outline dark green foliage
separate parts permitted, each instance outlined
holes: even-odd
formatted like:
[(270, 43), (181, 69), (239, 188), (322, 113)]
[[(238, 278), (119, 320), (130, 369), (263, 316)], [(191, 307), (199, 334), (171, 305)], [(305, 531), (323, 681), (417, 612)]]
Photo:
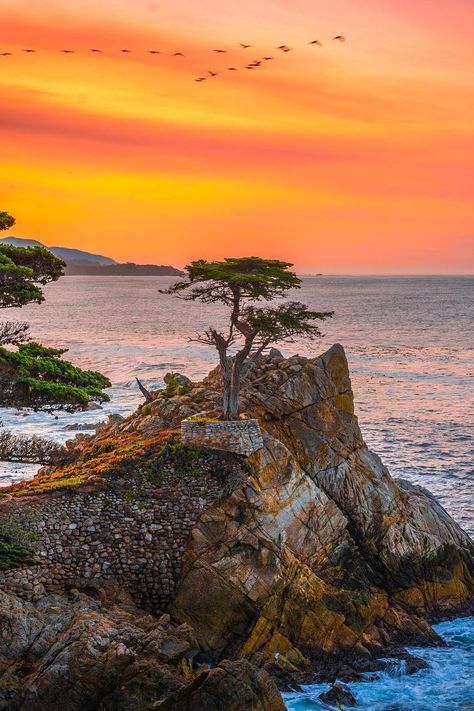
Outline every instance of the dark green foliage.
[[(92, 400), (100, 402), (110, 400), (102, 390), (111, 385), (107, 378), (94, 371), (84, 371), (61, 359), (66, 349), (46, 348), (37, 343), (29, 343), (28, 325), (22, 322), (2, 322), (0, 326), (0, 407), (30, 407), (36, 410), (61, 408), (71, 410), (83, 408)], [(1, 243), (0, 248), (0, 308), (21, 307), (30, 303), (41, 303), (45, 298), (41, 287), (56, 280), (64, 274), (65, 263), (43, 247), (24, 248)], [(16, 221), (8, 213), (0, 211), (0, 230), (9, 229)], [(17, 350), (6, 350), (5, 345), (17, 346)]]
[(8, 230), (9, 229), (14, 226), (15, 222), (15, 218), (13, 217), (8, 213), (4, 211), (0, 211), (0, 231)]
[(279, 341), (292, 342), (295, 336), (303, 336), (311, 340), (322, 336), (321, 331), (314, 321), (323, 321), (333, 316), (333, 312), (318, 312), (309, 310), (306, 306), (300, 302), (291, 301), (282, 304), (276, 308), (260, 308), (249, 306), (243, 309), (242, 317), (257, 333), (254, 343), (260, 352), (273, 342)]
[(0, 571), (4, 571), (24, 565), (33, 565), (39, 562), (35, 557), (29, 545), (35, 538), (34, 534), (29, 532), (7, 524), (0, 527)]
[(315, 322), (330, 318), (334, 313), (310, 311), (304, 304), (294, 301), (281, 304), (273, 308), (269, 306), (257, 307), (256, 302), (264, 301), (269, 302), (283, 297), (293, 288), (300, 288), (301, 280), (290, 269), (292, 265), (284, 261), (255, 257), (229, 258), (219, 262), (194, 261), (185, 268), (187, 280), (180, 281), (162, 292), (179, 296), (187, 300), (196, 300), (206, 303), (222, 303), (230, 308), (229, 328), (224, 332), (212, 327), (195, 339), (201, 343), (214, 346), (218, 352), (222, 374), (224, 395), (223, 403), (224, 419), (237, 420), (239, 413), (239, 397), (242, 368), (246, 359), (257, 355), (274, 343), (285, 341), (291, 343), (298, 334), (312, 339), (322, 335)]
[(18, 544), (5, 541), (0, 537), (0, 571), (4, 571), (24, 565), (32, 565), (38, 563), (29, 549)]
[(189, 392), (189, 386), (182, 384), (179, 380), (179, 373), (172, 373), (167, 382), (165, 388), (161, 391), (161, 395), (168, 399), (173, 397), (177, 395), (183, 395)]
[(185, 267), (188, 281), (178, 282), (163, 293), (176, 293), (187, 292), (184, 298), (188, 300), (198, 300), (208, 303), (221, 302), (232, 306), (237, 289), (241, 298), (255, 300), (263, 299), (268, 300), (284, 295), (290, 288), (297, 288), (301, 285), (299, 278), (288, 269), (293, 265), (286, 262), (255, 257), (244, 257), (240, 258), (228, 258), (220, 262), (209, 262), (205, 260), (198, 260)]
[(34, 409), (54, 409), (59, 407), (70, 410), (81, 409), (92, 400), (100, 402), (109, 401), (108, 395), (102, 389), (112, 386), (110, 381), (100, 373), (93, 371), (84, 371), (61, 358), (67, 349), (46, 348), (37, 343), (20, 344), (17, 351), (10, 351), (0, 346), (0, 406), (30, 407)]
[(5, 244), (0, 244), (0, 308), (20, 307), (32, 302), (40, 303), (45, 299), (41, 287), (50, 282), (55, 281), (64, 274), (65, 263), (43, 247), (23, 248)]
[(175, 473), (181, 476), (195, 473), (197, 463), (203, 456), (205, 451), (203, 448), (193, 445), (187, 445), (180, 442), (165, 445), (156, 455), (154, 455), (148, 462), (145, 473), (148, 480), (155, 485), (160, 486), (166, 473)]

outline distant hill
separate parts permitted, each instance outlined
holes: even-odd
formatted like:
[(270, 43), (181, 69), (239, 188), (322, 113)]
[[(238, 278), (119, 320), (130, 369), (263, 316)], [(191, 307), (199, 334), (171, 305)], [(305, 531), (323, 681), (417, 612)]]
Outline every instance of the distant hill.
[(132, 263), (117, 263), (110, 265), (102, 265), (85, 262), (73, 261), (75, 262), (68, 262), (66, 270), (66, 275), (88, 275), (111, 276), (182, 276), (183, 272), (169, 265), (143, 265)]
[(101, 255), (90, 253), (82, 250), (60, 247), (49, 247), (36, 240), (27, 239), (15, 237), (5, 237), (0, 239), (0, 243), (4, 243), (19, 247), (36, 247), (38, 246), (46, 248), (56, 256), (68, 263), (72, 262), (93, 263), (100, 265), (110, 265), (118, 263), (111, 258)]
[(8, 244), (19, 247), (43, 247), (51, 252), (56, 256), (66, 262), (65, 274), (70, 275), (126, 276), (148, 276), (152, 275), (163, 276), (167, 275), (174, 276), (179, 276), (183, 274), (180, 270), (168, 265), (139, 265), (132, 263), (120, 264), (108, 257), (87, 252), (82, 250), (60, 247), (49, 247), (35, 240), (13, 237), (0, 238), (0, 243)]

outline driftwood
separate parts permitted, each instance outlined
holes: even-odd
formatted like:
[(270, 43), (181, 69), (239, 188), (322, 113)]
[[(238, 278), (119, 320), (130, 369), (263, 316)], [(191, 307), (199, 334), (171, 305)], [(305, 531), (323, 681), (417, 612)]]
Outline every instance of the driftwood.
[(136, 376), (136, 378), (137, 384), (147, 403), (153, 402), (155, 398), (153, 396), (144, 386)]

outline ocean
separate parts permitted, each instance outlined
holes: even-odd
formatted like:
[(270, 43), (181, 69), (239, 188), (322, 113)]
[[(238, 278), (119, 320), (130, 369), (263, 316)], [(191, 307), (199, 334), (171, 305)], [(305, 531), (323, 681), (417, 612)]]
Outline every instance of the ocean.
[[(320, 276), (303, 278), (302, 288), (291, 295), (317, 310), (335, 310), (334, 318), (323, 324), (324, 338), (314, 343), (299, 341), (281, 348), (284, 354), (317, 355), (338, 341), (345, 347), (349, 362), (357, 412), (365, 442), (380, 455), (394, 477), (404, 477), (431, 490), (449, 512), (472, 536), (474, 532), (474, 499), (472, 486), (474, 471), (474, 277), (426, 276), (386, 277)], [(69, 347), (68, 357), (80, 366), (97, 369), (111, 377), (111, 402), (101, 410), (75, 414), (57, 413), (53, 415), (0, 410), (3, 426), (17, 433), (46, 435), (62, 441), (74, 435), (65, 426), (75, 423), (81, 426), (103, 421), (110, 412), (130, 413), (142, 399), (135, 383), (136, 375), (149, 387), (159, 387), (167, 371), (178, 370), (195, 379), (204, 376), (217, 362), (213, 350), (188, 340), (212, 323), (223, 322), (226, 312), (214, 306), (189, 303), (158, 293), (175, 279), (167, 277), (70, 277), (45, 287), (46, 303), (4, 312), (5, 318), (29, 320), (33, 337), (44, 344)], [(396, 703), (405, 711), (474, 709), (474, 699), (454, 691), (441, 677), (449, 673), (451, 659), (474, 674), (474, 621), (447, 622), (441, 630), (455, 645), (450, 651), (426, 650), (433, 668), (398, 683), (403, 671), (386, 680), (365, 683), (357, 692), (363, 700), (363, 708), (378, 711)], [(36, 467), (0, 463), (0, 483), (6, 484), (33, 475)], [(317, 689), (287, 700), (288, 708), (297, 711), (325, 707), (314, 700)], [(431, 685), (442, 684), (439, 705), (434, 706)], [(456, 684), (462, 688), (464, 677), (457, 675)]]

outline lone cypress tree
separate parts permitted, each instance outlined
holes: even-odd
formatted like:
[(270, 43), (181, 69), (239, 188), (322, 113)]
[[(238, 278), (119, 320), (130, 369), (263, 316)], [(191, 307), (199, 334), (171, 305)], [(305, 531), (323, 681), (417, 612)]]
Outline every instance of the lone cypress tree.
[(211, 262), (204, 260), (197, 260), (185, 267), (186, 279), (161, 292), (178, 296), (184, 299), (206, 303), (222, 303), (230, 309), (228, 328), (224, 331), (212, 327), (192, 340), (215, 347), (218, 353), (222, 374), (224, 397), (223, 401), (224, 419), (235, 420), (239, 414), (239, 398), (243, 365), (248, 358), (255, 357), (271, 345), (280, 342), (293, 342), (297, 335), (313, 339), (322, 335), (316, 323), (331, 317), (334, 312), (318, 312), (309, 310), (303, 303), (296, 301), (286, 301), (276, 306), (257, 306), (258, 302), (269, 302), (285, 297), (290, 289), (299, 288), (302, 282), (291, 269), (292, 264), (277, 260), (254, 257), (243, 257)]
[[(66, 349), (46, 348), (37, 343), (29, 342), (27, 322), (7, 321), (0, 324), (0, 407), (31, 407), (35, 409), (51, 409), (60, 408), (72, 410), (83, 407), (92, 400), (101, 402), (109, 399), (103, 389), (112, 385), (106, 377), (94, 371), (84, 371), (61, 358)], [(65, 263), (43, 247), (23, 248), (0, 243), (0, 309), (23, 306), (30, 303), (41, 303), (44, 299), (43, 286), (58, 279), (64, 274)], [(16, 220), (6, 212), (0, 211), (0, 231), (11, 228)], [(18, 350), (6, 349), (6, 345), (16, 346)]]

